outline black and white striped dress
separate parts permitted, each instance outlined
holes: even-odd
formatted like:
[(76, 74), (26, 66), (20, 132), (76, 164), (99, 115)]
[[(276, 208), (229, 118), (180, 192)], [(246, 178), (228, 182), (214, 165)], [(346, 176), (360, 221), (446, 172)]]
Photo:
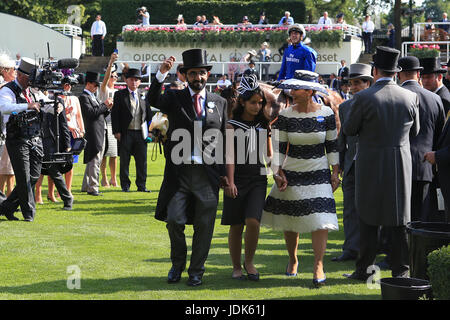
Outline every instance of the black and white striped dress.
[(288, 185), (285, 191), (280, 192), (276, 184), (274, 184), (269, 195), (266, 200), (261, 223), (268, 227), (278, 230), (306, 233), (321, 229), (338, 230), (338, 225), (335, 202), (330, 181), (331, 175), (329, 166), (339, 164), (339, 155), (337, 149), (337, 132), (334, 114), (331, 108), (322, 105), (320, 110), (310, 113), (300, 113), (290, 108), (281, 111), (277, 121), (272, 126), (273, 158), (274, 164), (282, 167), (288, 181)]

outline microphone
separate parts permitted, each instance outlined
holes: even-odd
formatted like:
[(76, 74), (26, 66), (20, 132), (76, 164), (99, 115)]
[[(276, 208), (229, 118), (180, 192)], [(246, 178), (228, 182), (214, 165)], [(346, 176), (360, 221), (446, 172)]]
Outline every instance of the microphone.
[(58, 60), (58, 69), (74, 69), (78, 67), (79, 65), (79, 60), (75, 58), (65, 58), (67, 59), (62, 59)]

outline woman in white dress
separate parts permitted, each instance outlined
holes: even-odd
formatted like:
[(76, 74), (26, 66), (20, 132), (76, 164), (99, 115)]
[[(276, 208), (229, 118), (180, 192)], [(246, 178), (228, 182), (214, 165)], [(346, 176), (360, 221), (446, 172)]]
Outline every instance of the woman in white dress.
[(299, 233), (312, 233), (312, 245), (315, 259), (313, 271), (313, 283), (316, 288), (325, 284), (326, 277), (323, 268), (323, 259), (327, 242), (329, 230), (338, 230), (335, 201), (333, 195), (339, 184), (338, 172), (339, 168), (339, 156), (336, 143), (337, 133), (334, 113), (331, 108), (314, 102), (313, 97), (317, 91), (327, 94), (326, 90), (317, 82), (318, 74), (304, 70), (296, 72), (296, 79), (290, 79), (283, 82), (278, 88), (290, 89), (293, 100), (293, 105), (281, 111), (278, 118), (272, 127), (273, 151), (273, 167), (275, 183), (266, 201), (261, 223), (276, 230), (283, 230), (289, 257), (289, 262), (286, 268), (286, 276), (296, 276), (298, 265), (297, 252)]
[[(117, 141), (112, 132), (112, 128), (111, 115), (109, 115), (105, 118), (107, 126), (107, 149), (103, 157), (100, 169), (101, 169), (102, 178), (101, 182), (102, 186), (107, 187), (111, 186), (116, 187), (118, 186), (116, 177), (118, 150)], [(118, 78), (115, 62), (118, 57), (117, 52), (112, 54), (99, 91), (99, 98), (100, 102), (104, 102), (109, 98), (113, 98), (114, 94), (117, 90), (114, 85)], [(108, 156), (109, 158), (110, 175), (111, 177), (108, 182), (106, 169)]]

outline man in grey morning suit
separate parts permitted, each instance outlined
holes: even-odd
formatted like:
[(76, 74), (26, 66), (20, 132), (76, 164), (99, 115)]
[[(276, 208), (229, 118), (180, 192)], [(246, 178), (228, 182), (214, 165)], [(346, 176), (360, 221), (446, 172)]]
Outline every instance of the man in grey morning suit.
[(418, 136), (410, 138), (412, 162), (412, 184), (411, 221), (427, 221), (426, 216), (430, 209), (426, 204), (429, 194), (429, 189), (433, 176), (432, 164), (423, 161), (425, 153), (431, 150), (436, 150), (437, 143), (445, 122), (445, 117), (443, 105), (439, 96), (421, 87), (418, 82), (420, 71), (424, 69), (420, 65), (419, 59), (413, 56), (408, 56), (400, 59), (398, 63), (402, 70), (399, 74), (399, 79), (402, 87), (416, 93), (419, 99), (419, 110), (420, 130)]
[[(208, 92), (205, 88), (212, 66), (207, 64), (206, 51), (201, 49), (192, 49), (183, 52), (183, 61), (184, 67), (179, 71), (186, 75), (188, 87), (183, 90), (168, 90), (161, 96), (162, 83), (176, 59), (172, 56), (164, 61), (151, 85), (147, 98), (150, 105), (160, 109), (164, 113), (168, 115), (169, 124), (168, 139), (165, 146), (166, 163), (163, 181), (158, 198), (155, 218), (166, 222), (171, 244), (171, 256), (172, 266), (168, 275), (168, 283), (174, 283), (179, 282), (186, 263), (187, 249), (184, 231), (186, 224), (193, 224), (194, 228), (192, 243), (192, 252), (188, 271), (189, 277), (187, 284), (191, 286), (197, 286), (202, 284), (202, 278), (205, 271), (204, 264), (207, 258), (212, 238), (217, 209), (219, 185), (224, 183), (225, 171), (223, 150), (215, 150), (215, 155), (209, 151), (216, 141), (225, 136), (225, 126), (227, 122), (227, 101), (219, 96)], [(182, 141), (189, 140), (189, 151), (179, 149), (180, 137)], [(217, 137), (207, 139), (203, 135), (206, 131), (218, 133)], [(182, 158), (182, 164), (175, 158)], [(217, 156), (217, 161), (210, 159)], [(222, 155), (219, 160), (220, 151)]]
[(405, 227), (410, 218), (412, 167), (409, 138), (410, 134), (414, 136), (418, 134), (420, 127), (417, 95), (409, 90), (399, 87), (393, 80), (394, 74), (402, 70), (397, 67), (400, 51), (386, 47), (377, 47), (377, 53), (373, 56), (374, 64), (373, 73), (375, 84), (355, 95), (349, 117), (343, 127), (344, 133), (349, 136), (358, 135), (358, 151), (355, 164), (356, 182), (356, 207), (360, 216), (360, 253), (356, 262), (356, 270), (351, 274), (344, 274), (348, 278), (365, 281), (371, 274), (369, 266), (373, 265), (377, 252), (377, 237), (379, 225), (389, 229), (392, 236), (391, 260), (392, 277), (407, 276), (409, 269), (408, 245)]
[[(343, 180), (342, 187), (344, 199), (343, 220), (345, 239), (342, 249), (344, 250), (340, 256), (331, 259), (337, 262), (356, 259), (359, 252), (359, 243), (360, 239), (359, 224), (359, 216), (356, 209), (355, 196), (355, 166), (354, 166), (357, 149), (357, 136), (348, 136), (341, 130), (338, 137), (338, 143), (340, 158), (340, 167), (342, 171), (341, 175)], [(370, 87), (373, 80), (371, 73), (371, 66), (366, 64), (356, 63), (351, 65), (348, 74), (349, 78), (347, 78), (350, 84), (351, 92), (353, 95)], [(348, 118), (353, 99), (345, 101), (339, 105), (339, 116), (342, 126)]]

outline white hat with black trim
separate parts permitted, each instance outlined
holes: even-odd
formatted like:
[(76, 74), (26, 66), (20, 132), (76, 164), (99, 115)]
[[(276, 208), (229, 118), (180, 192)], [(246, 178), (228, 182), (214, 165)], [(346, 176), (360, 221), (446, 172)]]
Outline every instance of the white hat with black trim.
[(305, 36), (306, 38), (306, 32), (304, 26), (300, 24), (293, 24), (289, 26), (287, 31), (288, 35), (289, 35), (291, 31), (296, 31), (302, 34), (304, 38)]
[(294, 78), (289, 79), (284, 81), (276, 87), (282, 89), (300, 90), (298, 89), (305, 90), (312, 90), (320, 92), (326, 95), (328, 95), (326, 88), (317, 82), (319, 74), (310, 71), (304, 70), (296, 70)]
[(15, 68), (15, 61), (9, 57), (6, 53), (0, 53), (0, 67), (8, 69), (11, 68)]

